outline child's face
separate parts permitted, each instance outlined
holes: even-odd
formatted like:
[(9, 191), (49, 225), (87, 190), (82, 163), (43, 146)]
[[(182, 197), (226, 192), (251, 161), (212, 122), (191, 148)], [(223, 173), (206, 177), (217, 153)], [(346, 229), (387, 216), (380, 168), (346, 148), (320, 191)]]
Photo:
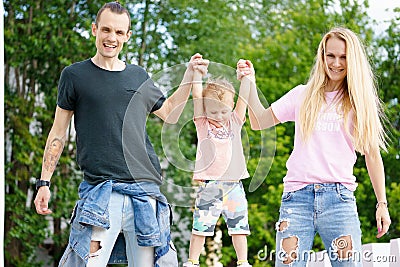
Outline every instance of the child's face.
[(226, 101), (225, 99), (222, 101), (210, 98), (205, 98), (204, 100), (204, 104), (206, 115), (209, 121), (210, 120), (219, 123), (223, 123), (227, 122), (230, 118), (232, 112), (233, 106), (233, 101)]

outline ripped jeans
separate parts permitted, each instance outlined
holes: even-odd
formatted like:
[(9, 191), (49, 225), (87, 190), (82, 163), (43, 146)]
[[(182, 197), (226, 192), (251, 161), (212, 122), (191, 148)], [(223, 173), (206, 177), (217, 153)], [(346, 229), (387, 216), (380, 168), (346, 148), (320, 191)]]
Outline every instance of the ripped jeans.
[[(92, 241), (99, 242), (99, 249), (90, 253), (87, 265), (87, 267), (98, 267), (106, 265), (110, 256), (116, 240), (120, 232), (124, 233), (126, 244), (126, 250), (129, 266), (151, 267), (154, 266), (154, 247), (144, 247), (138, 246), (136, 239), (133, 208), (132, 203), (132, 199), (128, 196), (112, 191), (108, 209), (110, 221), (110, 228), (106, 229), (99, 227), (93, 227), (92, 238), (91, 236)], [(156, 207), (156, 199), (149, 199), (150, 202), (154, 210)], [(155, 212), (155, 210), (149, 212)]]
[(325, 246), (327, 252), (326, 257), (329, 257), (332, 267), (358, 267), (362, 265), (361, 229), (354, 194), (344, 186), (338, 183), (330, 183), (326, 184), (311, 184), (299, 190), (291, 192), (284, 192), (282, 196), (280, 211), (280, 218), (276, 225), (276, 255), (275, 266), (278, 267), (288, 266), (293, 267), (305, 267), (312, 251), (312, 247), (315, 235), (319, 234)]

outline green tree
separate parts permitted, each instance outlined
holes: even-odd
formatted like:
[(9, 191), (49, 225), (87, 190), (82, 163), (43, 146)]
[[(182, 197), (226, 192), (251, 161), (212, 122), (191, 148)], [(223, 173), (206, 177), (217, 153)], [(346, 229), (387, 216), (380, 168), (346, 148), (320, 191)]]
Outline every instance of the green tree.
[[(389, 151), (383, 155), (387, 177), (388, 201), (393, 204), (398, 200), (399, 182), (399, 87), (399, 19), (394, 19), (383, 37), (375, 37), (365, 10), (367, 2), (339, 0), (339, 10), (333, 8), (334, 0), (284, 1), (243, 0), (235, 1), (214, 0), (210, 1), (144, 0), (133, 3), (125, 1), (131, 13), (133, 36), (122, 52), (122, 59), (142, 66), (151, 72), (155, 80), (161, 83), (163, 74), (168, 76), (171, 89), (175, 89), (183, 74), (184, 66), (169, 74), (168, 67), (187, 62), (192, 54), (199, 52), (215, 63), (210, 68), (211, 74), (219, 74), (218, 63), (226, 65), (224, 75), (235, 77), (234, 67), (239, 58), (251, 59), (255, 66), (258, 86), (261, 93), (270, 104), (299, 83), (306, 83), (318, 44), (326, 30), (335, 25), (347, 26), (361, 35), (368, 45), (368, 52), (374, 59), (382, 99), (385, 103), (389, 120), (391, 141)], [(44, 145), (53, 120), (57, 94), (57, 83), (61, 70), (74, 62), (83, 60), (95, 54), (94, 38), (90, 32), (90, 26), (104, 1), (80, 1), (4, 0), (5, 14), (5, 129), (6, 213), (5, 238), (6, 266), (42, 266), (35, 259), (36, 246), (43, 246), (45, 238), (53, 239), (54, 245), (45, 245), (57, 262), (68, 240), (69, 228), (63, 229), (62, 224), (67, 221), (77, 198), (77, 187), (82, 177), (76, 162), (73, 130), (71, 126), (68, 142), (52, 180), (52, 198), (50, 206), (54, 213), (48, 218), (55, 231), (49, 232), (49, 221), (35, 213), (33, 205), (34, 179), (39, 177)], [(267, 248), (270, 253), (275, 247), (275, 229), (282, 190), (282, 179), (286, 172), (285, 163), (292, 149), (294, 129), (293, 124), (286, 123), (267, 131), (251, 131), (247, 122), (244, 131), (249, 141), (249, 156), (248, 167), (250, 174), (257, 176), (259, 170), (266, 174), (265, 180), (255, 191), (250, 190), (252, 179), (244, 181), (249, 203), (251, 234), (249, 238), (249, 259), (256, 266), (273, 266), (273, 261), (259, 257), (259, 252)], [(163, 189), (171, 201), (178, 203), (173, 207), (176, 214), (173, 227), (174, 239), (179, 251), (186, 252), (189, 246), (187, 234), (191, 226), (191, 198), (176, 199), (179, 192), (167, 188), (169, 184), (191, 188), (191, 170), (180, 168), (171, 163), (164, 171), (166, 185)], [(157, 117), (150, 116), (147, 128), (158, 155), (163, 159), (168, 157), (168, 146), (177, 146), (187, 160), (193, 161), (195, 157), (196, 134), (190, 118), (182, 118), (183, 122), (179, 129), (165, 127)], [(376, 242), (374, 217), (375, 201), (363, 157), (359, 157), (355, 170), (359, 185), (356, 194), (363, 234), (363, 242)], [(224, 231), (222, 261), (225, 266), (235, 266), (235, 255), (224, 224), (221, 224)], [(378, 242), (399, 236), (398, 211), (394, 205), (390, 205), (393, 222), (389, 235)], [(164, 142), (163, 135), (177, 137), (173, 141)], [(322, 242), (317, 238), (315, 248), (322, 249)], [(179, 253), (181, 261), (185, 253)]]
[(386, 113), (388, 117), (387, 131), (390, 138), (388, 152), (382, 154), (385, 164), (386, 181), (388, 198), (389, 206), (389, 210), (391, 214), (392, 222), (388, 237), (386, 239), (398, 237), (400, 234), (400, 226), (398, 220), (398, 209), (394, 204), (398, 197), (398, 188), (400, 180), (399, 170), (400, 150), (400, 105), (399, 101), (400, 91), (400, 56), (398, 52), (400, 48), (400, 6), (394, 10), (397, 14), (395, 18), (391, 19), (390, 24), (384, 33), (375, 40), (374, 45), (374, 59), (375, 67), (378, 78), (378, 85), (380, 89), (379, 93), (381, 98), (386, 105)]
[(6, 203), (5, 244), (6, 266), (35, 266), (35, 249), (47, 238), (53, 238), (54, 244), (50, 249), (55, 257), (59, 257), (66, 242), (67, 234), (61, 227), (62, 223), (69, 215), (77, 197), (76, 188), (77, 172), (73, 162), (75, 157), (74, 147), (68, 139), (65, 151), (60, 161), (61, 166), (55, 173), (53, 179), (51, 209), (55, 212), (48, 219), (53, 221), (53, 232), (49, 233), (47, 220), (35, 212), (33, 205), (34, 180), (40, 176), (41, 161), (46, 136), (52, 123), (56, 100), (56, 87), (59, 75), (62, 68), (81, 58), (93, 48), (86, 46), (85, 39), (81, 34), (80, 30), (88, 25), (87, 21), (82, 20), (88, 7), (85, 3), (73, 1), (60, 1), (56, 2), (42, 1), (4, 1), (5, 13), (5, 29), (4, 33), (5, 45), (5, 114), (6, 158), (5, 162), (6, 180)]

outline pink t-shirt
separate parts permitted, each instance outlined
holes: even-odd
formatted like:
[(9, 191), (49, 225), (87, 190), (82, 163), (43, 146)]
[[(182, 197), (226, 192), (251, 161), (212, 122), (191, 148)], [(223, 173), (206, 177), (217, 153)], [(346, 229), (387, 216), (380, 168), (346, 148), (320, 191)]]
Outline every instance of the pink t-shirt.
[[(284, 191), (287, 192), (298, 190), (309, 184), (318, 183), (340, 183), (353, 192), (357, 186), (356, 179), (353, 173), (353, 168), (356, 161), (356, 153), (351, 138), (346, 132), (344, 128), (344, 124), (343, 115), (337, 113), (337, 106), (331, 104), (338, 92), (328, 92), (325, 94), (327, 105), (323, 106), (316, 122), (315, 129), (305, 144), (301, 138), (299, 118), (299, 110), (303, 100), (306, 87), (305, 85), (299, 85), (290, 91), (277, 101), (272, 104), (271, 107), (275, 115), (280, 122), (295, 121), (295, 129), (294, 148), (286, 164), (287, 168), (287, 173), (283, 180), (284, 182)], [(351, 115), (348, 121), (352, 125)], [(348, 130), (352, 131), (351, 126)]]
[(244, 156), (241, 138), (241, 129), (244, 123), (238, 116), (236, 112), (232, 112), (231, 118), (228, 123), (227, 127), (217, 127), (209, 123), (207, 117), (199, 117), (194, 120), (197, 132), (198, 143), (197, 148), (195, 168), (193, 180), (212, 180), (235, 181), (249, 177)]

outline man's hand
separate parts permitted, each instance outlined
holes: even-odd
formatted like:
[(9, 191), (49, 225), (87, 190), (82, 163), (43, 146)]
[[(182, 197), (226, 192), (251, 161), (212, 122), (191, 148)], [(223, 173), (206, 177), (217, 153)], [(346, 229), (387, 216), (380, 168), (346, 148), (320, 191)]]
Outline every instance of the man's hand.
[(207, 60), (203, 59), (201, 54), (197, 53), (196, 54), (192, 56), (190, 62), (189, 61), (190, 68), (201, 73), (202, 77), (203, 76), (207, 75), (208, 70), (209, 60)]
[(34, 202), (36, 209), (37, 213), (43, 215), (47, 215), (52, 213), (52, 212), (49, 208), (48, 210), (48, 205), (50, 198), (51, 195), (50, 190), (48, 186), (42, 186), (38, 189), (37, 194)]

